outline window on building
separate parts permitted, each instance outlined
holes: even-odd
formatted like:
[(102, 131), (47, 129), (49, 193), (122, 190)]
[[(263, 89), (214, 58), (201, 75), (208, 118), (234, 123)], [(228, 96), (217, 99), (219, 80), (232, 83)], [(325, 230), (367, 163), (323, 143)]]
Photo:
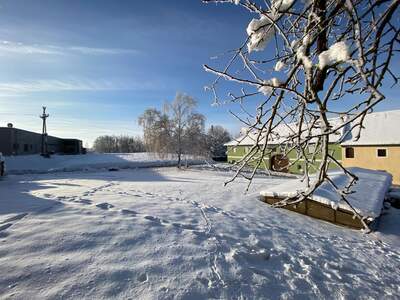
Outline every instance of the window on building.
[(237, 149), (235, 146), (233, 149), (233, 153), (236, 153)]
[(29, 145), (28, 144), (24, 144), (24, 152), (28, 152), (29, 148)]
[(354, 148), (352, 147), (348, 147), (346, 148), (345, 149), (345, 157), (348, 158), (354, 158)]
[(381, 148), (382, 149), (377, 149), (377, 157), (387, 157), (387, 149)]

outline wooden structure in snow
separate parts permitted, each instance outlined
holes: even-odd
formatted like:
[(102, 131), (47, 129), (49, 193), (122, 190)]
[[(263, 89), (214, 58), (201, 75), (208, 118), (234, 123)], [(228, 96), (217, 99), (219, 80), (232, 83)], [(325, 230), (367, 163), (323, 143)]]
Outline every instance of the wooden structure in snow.
[[(371, 224), (380, 216), (385, 196), (391, 185), (392, 181), (392, 177), (389, 173), (381, 171), (375, 171), (358, 168), (350, 168), (351, 172), (356, 175), (359, 179), (356, 185), (352, 188), (351, 193), (346, 198), (359, 215), (361, 215), (364, 221), (367, 225)], [(299, 203), (287, 205), (283, 208), (316, 218), (340, 225), (358, 229), (365, 228), (359, 218), (355, 217), (354, 213), (350, 206), (344, 202), (331, 185), (325, 182), (316, 190), (312, 196)], [(305, 182), (298, 179), (294, 180), (290, 180), (280, 185), (261, 191), (261, 197), (263, 201), (272, 205), (277, 203), (288, 197), (293, 197), (306, 189)], [(336, 185), (343, 188), (348, 180), (347, 176), (339, 172), (333, 172), (333, 179)]]

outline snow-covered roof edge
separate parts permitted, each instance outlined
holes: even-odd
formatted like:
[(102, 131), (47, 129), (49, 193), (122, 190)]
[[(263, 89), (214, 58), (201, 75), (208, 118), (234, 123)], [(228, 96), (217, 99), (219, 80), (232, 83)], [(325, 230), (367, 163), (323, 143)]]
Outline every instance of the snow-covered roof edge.
[(397, 129), (400, 125), (400, 110), (391, 110), (389, 111), (375, 112), (367, 115), (363, 123), (363, 127), (360, 137), (357, 141), (352, 138), (357, 134), (358, 128), (353, 129), (345, 138), (341, 145), (344, 146), (367, 146), (390, 145), (400, 145), (400, 130)]
[[(343, 146), (357, 146), (400, 145), (400, 130), (396, 130), (399, 125), (400, 127), (400, 110), (389, 110), (391, 111), (376, 112), (368, 114), (364, 121), (363, 128), (360, 139), (356, 141), (352, 139), (355, 135), (357, 129), (354, 129), (350, 132), (348, 132), (350, 126), (345, 126), (348, 128), (343, 128), (340, 138), (333, 137), (332, 143), (338, 143)], [(243, 135), (229, 142), (224, 144), (224, 146), (253, 146), (255, 143), (254, 133), (248, 133), (250, 134)], [(276, 140), (274, 141), (269, 141), (269, 145), (279, 145), (282, 140)], [(263, 144), (263, 140), (262, 142), (259, 144)]]

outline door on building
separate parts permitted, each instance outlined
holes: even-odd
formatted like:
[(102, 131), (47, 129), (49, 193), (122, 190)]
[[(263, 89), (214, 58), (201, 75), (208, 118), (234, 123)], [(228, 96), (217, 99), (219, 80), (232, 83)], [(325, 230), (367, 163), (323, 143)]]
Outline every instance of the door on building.
[(281, 154), (275, 154), (271, 159), (271, 169), (274, 171), (287, 173), (289, 170), (289, 159), (285, 156)]

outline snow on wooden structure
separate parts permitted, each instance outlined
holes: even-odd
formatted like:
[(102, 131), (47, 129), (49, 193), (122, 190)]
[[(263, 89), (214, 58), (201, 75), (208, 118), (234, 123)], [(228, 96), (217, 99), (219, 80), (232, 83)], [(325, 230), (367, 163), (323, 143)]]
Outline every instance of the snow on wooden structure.
[[(385, 196), (389, 189), (392, 183), (392, 177), (388, 172), (370, 170), (359, 168), (349, 168), (349, 171), (356, 175), (359, 179), (356, 185), (352, 186), (351, 193), (345, 197), (352, 206), (363, 218), (366, 224), (370, 224), (380, 216)], [(313, 217), (341, 225), (359, 229), (363, 229), (363, 224), (359, 219), (354, 217), (354, 213), (348, 204), (343, 201), (340, 196), (334, 189), (331, 184), (324, 182), (313, 194), (311, 197), (300, 203), (285, 206), (284, 208)], [(270, 204), (274, 204), (286, 198), (295, 196), (300, 192), (306, 190), (306, 182), (298, 179), (294, 180), (289, 180), (284, 183), (264, 190), (260, 192), (262, 200)], [(339, 188), (343, 188), (348, 181), (348, 177), (344, 174), (340, 172), (332, 172), (334, 182)]]

